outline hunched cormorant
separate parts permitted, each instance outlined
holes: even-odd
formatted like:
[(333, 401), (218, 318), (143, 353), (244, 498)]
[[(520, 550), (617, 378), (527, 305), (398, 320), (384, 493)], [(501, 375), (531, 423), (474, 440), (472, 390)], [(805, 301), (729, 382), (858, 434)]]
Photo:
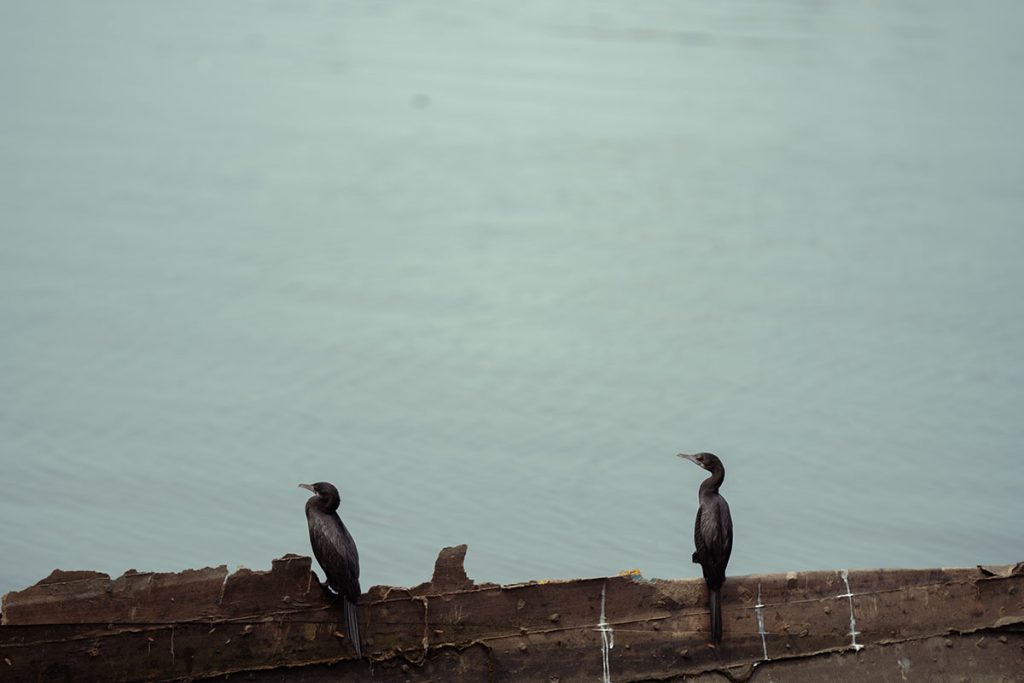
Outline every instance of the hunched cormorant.
[(714, 454), (703, 452), (695, 454), (677, 454), (682, 458), (689, 460), (712, 473), (699, 486), (699, 506), (695, 522), (694, 533), (695, 551), (692, 556), (692, 561), (701, 565), (709, 594), (709, 606), (711, 626), (711, 642), (718, 645), (722, 638), (722, 628), (720, 590), (725, 578), (725, 573), (732, 549), (733, 527), (728, 502), (718, 493), (724, 478), (724, 467), (720, 459)]
[(337, 513), (340, 502), (340, 496), (335, 486), (327, 482), (320, 482), (313, 484), (300, 484), (299, 486), (315, 494), (306, 501), (305, 508), (312, 550), (326, 577), (326, 586), (342, 599), (348, 634), (358, 655), (362, 657), (358, 623), (357, 603), (361, 594), (359, 579), (359, 559), (355, 542)]

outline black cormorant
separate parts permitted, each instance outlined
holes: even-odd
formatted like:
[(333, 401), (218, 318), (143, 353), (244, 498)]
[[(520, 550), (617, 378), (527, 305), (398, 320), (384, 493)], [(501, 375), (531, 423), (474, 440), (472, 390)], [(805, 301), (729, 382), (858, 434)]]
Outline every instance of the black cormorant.
[(725, 580), (725, 573), (732, 549), (733, 537), (733, 527), (728, 502), (718, 493), (724, 478), (724, 467), (720, 459), (714, 454), (703, 452), (695, 454), (679, 454), (679, 456), (693, 462), (712, 474), (701, 483), (699, 490), (699, 506), (695, 521), (694, 540), (696, 549), (692, 556), (692, 561), (701, 565), (709, 594), (709, 605), (712, 643), (719, 644), (722, 638), (722, 625), (720, 599), (720, 589)]
[(311, 491), (314, 495), (307, 500), (305, 507), (312, 550), (326, 577), (326, 585), (342, 599), (348, 633), (358, 656), (362, 657), (358, 625), (357, 603), (361, 594), (359, 579), (359, 559), (355, 542), (337, 513), (340, 502), (340, 496), (335, 486), (327, 482), (320, 482), (313, 484), (299, 484), (301, 488)]

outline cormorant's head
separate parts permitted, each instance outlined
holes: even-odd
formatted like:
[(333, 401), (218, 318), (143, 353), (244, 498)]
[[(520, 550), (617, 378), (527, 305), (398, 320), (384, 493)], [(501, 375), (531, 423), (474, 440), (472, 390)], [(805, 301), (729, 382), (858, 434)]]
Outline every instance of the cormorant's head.
[(312, 484), (299, 484), (299, 487), (306, 489), (313, 493), (317, 498), (319, 506), (325, 509), (332, 510), (337, 509), (340, 499), (340, 494), (334, 485), (328, 482), (319, 482)]
[(716, 465), (721, 466), (721, 461), (717, 456), (711, 453), (705, 452), (693, 454), (678, 454), (679, 457), (689, 460), (706, 470), (712, 470)]

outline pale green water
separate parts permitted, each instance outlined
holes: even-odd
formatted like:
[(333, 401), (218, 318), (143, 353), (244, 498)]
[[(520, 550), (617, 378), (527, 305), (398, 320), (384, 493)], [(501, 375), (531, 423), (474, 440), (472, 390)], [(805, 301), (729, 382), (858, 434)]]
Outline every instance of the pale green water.
[(285, 552), (309, 553), (298, 482), (329, 479), (343, 491), (343, 513), (361, 549), (364, 583), (414, 584), (428, 578), (437, 548), (466, 541), (470, 576), (495, 581), (610, 574), (634, 566), (655, 577), (695, 576), (690, 536), (700, 470), (673, 457), (680, 450), (715, 450), (729, 467), (725, 488), (737, 527), (731, 573), (846, 567), (967, 565), (1021, 560), (1024, 311), (1022, 5), (1015, 2), (492, 3), (125, 2), (4, 3), (0, 10), (0, 388), (0, 592), (31, 583), (55, 568), (165, 570), (224, 563), (261, 568)]

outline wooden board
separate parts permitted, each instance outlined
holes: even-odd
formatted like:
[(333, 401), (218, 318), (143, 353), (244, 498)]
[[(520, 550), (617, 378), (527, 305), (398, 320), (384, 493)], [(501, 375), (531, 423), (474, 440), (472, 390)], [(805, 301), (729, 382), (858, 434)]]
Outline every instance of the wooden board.
[(189, 680), (245, 673), (250, 680), (301, 681), (337, 680), (466, 681), (655, 681), (702, 675), (707, 680), (769, 680), (772, 670), (787, 679), (797, 666), (815, 680), (941, 680), (939, 669), (970, 677), (1011, 675), (1024, 659), (1024, 565), (963, 569), (825, 571), (729, 577), (723, 592), (724, 642), (717, 648), (707, 646), (708, 618), (703, 580), (654, 580), (625, 576), (501, 585), (472, 583), (463, 570), (465, 545), (441, 551), (431, 581), (412, 588), (376, 586), (362, 596), (359, 608), (365, 658), (359, 661), (344, 633), (342, 610), (321, 589), (306, 557), (290, 555), (274, 560), (270, 571), (239, 570), (229, 575), (225, 566), (172, 573), (128, 573), (115, 579), (95, 572), (55, 572), (35, 585), (3, 597), (0, 633), (0, 680), (92, 680), (115, 681)]

